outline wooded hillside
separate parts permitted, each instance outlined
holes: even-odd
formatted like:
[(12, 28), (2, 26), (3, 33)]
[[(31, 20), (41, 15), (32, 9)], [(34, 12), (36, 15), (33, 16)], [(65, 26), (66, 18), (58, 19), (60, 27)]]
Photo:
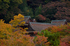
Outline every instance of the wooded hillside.
[[(15, 1), (11, 0), (0, 0), (0, 19), (4, 19), (7, 24), (12, 18), (13, 20), (13, 16), (16, 15), (20, 13), (26, 16), (31, 16), (31, 18), (35, 18), (37, 20), (35, 21), (42, 22), (50, 22), (51, 20), (62, 19), (67, 19), (68, 22), (70, 22), (70, 2), (69, 4), (70, 0), (13, 0)], [(47, 20), (43, 20), (39, 18), (41, 17), (38, 15), (42, 15), (47, 18), (45, 19)]]

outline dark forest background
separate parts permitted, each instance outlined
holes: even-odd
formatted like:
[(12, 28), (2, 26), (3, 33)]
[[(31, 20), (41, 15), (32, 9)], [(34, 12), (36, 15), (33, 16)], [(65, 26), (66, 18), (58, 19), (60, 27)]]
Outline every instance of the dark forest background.
[(36, 19), (36, 21), (41, 22), (50, 22), (51, 20), (62, 19), (66, 19), (69, 23), (70, 21), (70, 0), (0, 0), (0, 19), (4, 19), (7, 24), (12, 18), (13, 20), (13, 16), (19, 14), (19, 13), (24, 15), (25, 16), (31, 16), (32, 19)]

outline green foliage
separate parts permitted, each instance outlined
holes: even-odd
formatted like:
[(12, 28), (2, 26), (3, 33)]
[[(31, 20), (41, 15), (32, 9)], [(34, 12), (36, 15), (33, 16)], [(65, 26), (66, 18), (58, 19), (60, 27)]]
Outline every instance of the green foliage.
[(37, 35), (45, 35), (43, 36), (48, 37), (48, 41), (49, 41), (51, 46), (58, 46), (60, 43), (59, 39), (60, 35), (58, 32), (54, 33), (52, 33), (47, 30), (44, 30), (40, 32), (42, 33)]
[[(56, 12), (59, 11), (58, 9), (60, 7), (62, 8), (63, 7), (63, 8), (65, 7), (67, 8), (70, 7), (70, 3), (69, 3), (69, 0), (68, 0), (65, 2), (65, 0), (40, 0), (38, 1), (38, 0), (0, 0), (0, 19), (4, 19), (5, 20), (5, 22), (9, 22), (11, 19), (13, 19), (13, 16), (19, 14), (19, 13), (24, 14), (25, 16), (31, 16), (32, 18), (38, 18), (38, 16), (40, 14), (46, 17), (46, 18), (49, 18), (46, 20), (46, 23), (47, 21), (50, 22), (52, 19), (56, 20), (55, 19), (61, 19), (64, 18), (64, 19), (68, 19), (69, 22), (69, 18), (68, 18), (69, 16), (68, 15), (69, 13), (68, 12), (69, 12), (69, 10), (66, 10), (65, 13), (64, 12), (58, 13), (61, 14), (63, 16), (63, 15), (66, 16), (66, 18), (62, 17), (59, 16), (60, 18), (59, 18), (56, 16), (57, 13)], [(57, 3), (56, 1), (59, 1), (59, 2)], [(60, 1), (64, 1), (64, 3)], [(66, 2), (66, 6), (64, 6)], [(59, 5), (58, 3), (60, 3)], [(62, 11), (64, 11), (63, 9)], [(57, 4), (55, 5), (55, 4)], [(61, 3), (60, 3), (61, 2)], [(46, 3), (47, 3), (47, 4)], [(48, 4), (48, 5), (47, 5)], [(61, 10), (60, 10), (61, 11)], [(68, 11), (68, 12), (67, 11)], [(66, 14), (66, 15), (65, 15)], [(48, 21), (49, 20), (49, 21)]]
[(23, 0), (23, 3), (19, 5), (19, 7), (21, 10), (22, 12), (20, 13), (26, 15), (24, 16), (29, 16), (33, 17), (34, 16), (33, 13), (32, 8), (29, 8), (31, 7), (27, 5), (27, 1), (25, 0)]
[(22, 0), (13, 0), (15, 1), (11, 0), (13, 2), (15, 2), (19, 4), (23, 3)]
[[(20, 11), (18, 7), (18, 5), (22, 3), (22, 0), (0, 0), (0, 19), (2, 19), (7, 20), (4, 22), (8, 22), (12, 19), (15, 14), (18, 14), (19, 10)], [(17, 9), (17, 10), (16, 11), (16, 9)], [(11, 17), (11, 15), (12, 15), (12, 16)]]
[(9, 3), (10, 3), (10, 0), (3, 0), (4, 2)]
[(35, 17), (36, 17), (40, 14), (42, 13), (42, 5), (40, 3), (40, 5), (37, 9), (36, 7), (35, 13)]
[(29, 16), (33, 17), (33, 12), (31, 8), (27, 7), (25, 7), (24, 10), (24, 14), (25, 16)]
[(45, 3), (47, 3), (53, 0), (45, 0)]

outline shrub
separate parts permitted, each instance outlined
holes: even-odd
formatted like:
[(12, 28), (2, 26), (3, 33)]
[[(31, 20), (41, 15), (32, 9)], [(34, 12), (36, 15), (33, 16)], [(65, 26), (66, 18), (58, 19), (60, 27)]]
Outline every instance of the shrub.
[(28, 35), (24, 35), (17, 33), (14, 34), (13, 32), (13, 35), (10, 35), (12, 36), (7, 39), (0, 39), (0, 46), (34, 46), (34, 43), (30, 40), (33, 40), (31, 39), (33, 38)]
[(0, 38), (8, 38), (6, 37), (10, 35), (10, 32), (11, 34), (14, 28), (9, 24), (4, 23), (4, 22), (1, 18), (0, 23)]
[(49, 41), (51, 46), (58, 46), (60, 42), (59, 41), (60, 34), (57, 32), (56, 33), (52, 33), (47, 30), (43, 30), (43, 32), (42, 30), (40, 34), (37, 35), (45, 35), (43, 36), (48, 37), (48, 41)]
[(68, 25), (63, 25), (50, 27), (46, 30), (48, 30), (52, 32), (53, 33), (58, 32), (62, 35), (64, 36), (65, 35), (70, 34), (70, 23), (66, 24)]
[(34, 39), (33, 42), (34, 40), (35, 46), (49, 46), (50, 43), (49, 43), (47, 39), (48, 39), (48, 37), (42, 36), (37, 35)]

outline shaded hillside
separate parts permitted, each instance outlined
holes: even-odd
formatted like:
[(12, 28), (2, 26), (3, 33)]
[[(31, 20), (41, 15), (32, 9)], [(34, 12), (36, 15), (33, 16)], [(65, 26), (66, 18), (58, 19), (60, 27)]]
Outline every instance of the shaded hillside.
[[(13, 0), (15, 1), (11, 0), (13, 1), (9, 0), (8, 1), (4, 0), (3, 1), (1, 0), (0, 1), (0, 19), (4, 19), (7, 24), (12, 18), (13, 20), (13, 16), (19, 14), (20, 13), (26, 16), (31, 16), (32, 19), (34, 19), (35, 17), (36, 21), (45, 22), (50, 22), (51, 20), (60, 19), (67, 19), (67, 21), (70, 21), (70, 0), (17, 0), (19, 1)], [(42, 15), (47, 19), (43, 21), (42, 18), (41, 20), (39, 15)]]
[(45, 5), (43, 5), (42, 12), (42, 13), (46, 18), (53, 19), (67, 19), (67, 21), (70, 21), (70, 7), (66, 5), (68, 5), (68, 2), (61, 2), (55, 1), (57, 2), (52, 2), (48, 3)]
[[(67, 19), (67, 21), (70, 21), (70, 2), (69, 4), (70, 1), (66, 0), (37, 0), (39, 1), (35, 0), (27, 0), (28, 7), (29, 5), (33, 10), (35, 16), (37, 16), (36, 19), (39, 19), (39, 16), (38, 16), (40, 14), (44, 16), (45, 17), (47, 18), (45, 19), (48, 19), (50, 22), (50, 20), (61, 19)], [(41, 5), (41, 6), (40, 7), (40, 5)], [(39, 11), (40, 11), (40, 12), (39, 13)], [(36, 12), (37, 12), (37, 13), (36, 14)], [(38, 20), (38, 21), (39, 21), (40, 20)], [(44, 21), (43, 20), (43, 22), (44, 22)], [(47, 20), (46, 20), (46, 21), (47, 21)]]

